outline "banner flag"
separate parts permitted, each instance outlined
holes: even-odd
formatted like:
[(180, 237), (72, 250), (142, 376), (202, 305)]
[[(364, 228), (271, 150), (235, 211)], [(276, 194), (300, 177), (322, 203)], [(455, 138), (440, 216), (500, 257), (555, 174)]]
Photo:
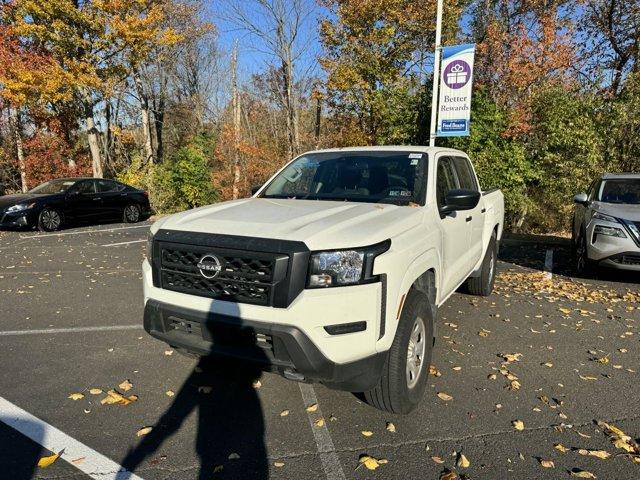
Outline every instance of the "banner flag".
[(470, 132), (470, 117), (475, 44), (465, 44), (454, 46), (442, 47), (442, 62), (438, 112), (437, 137), (458, 136), (468, 136)]

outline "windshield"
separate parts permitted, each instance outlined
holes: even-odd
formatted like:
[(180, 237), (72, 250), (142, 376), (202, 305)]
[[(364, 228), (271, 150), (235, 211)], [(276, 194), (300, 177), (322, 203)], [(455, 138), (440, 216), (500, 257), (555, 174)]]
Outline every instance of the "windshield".
[(304, 155), (293, 162), (272, 180), (261, 196), (265, 198), (286, 198), (347, 201), (408, 205), (412, 203), (423, 203), (424, 191), (426, 184), (426, 153), (399, 152), (359, 151), (357, 152), (328, 152)]
[(46, 182), (32, 189), (27, 193), (38, 194), (51, 194), (62, 193), (66, 191), (73, 185), (76, 183), (76, 180), (51, 180), (53, 181)]
[(604, 180), (600, 188), (599, 199), (602, 202), (620, 204), (640, 204), (640, 178), (636, 179), (622, 179)]

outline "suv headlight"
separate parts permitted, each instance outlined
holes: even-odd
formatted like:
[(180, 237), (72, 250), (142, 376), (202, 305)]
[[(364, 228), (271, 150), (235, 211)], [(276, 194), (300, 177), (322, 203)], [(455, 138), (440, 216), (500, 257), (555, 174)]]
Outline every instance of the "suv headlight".
[(598, 212), (594, 212), (592, 216), (592, 219), (596, 219), (615, 223), (619, 223), (617, 219), (615, 217)]
[(35, 201), (34, 203), (26, 204), (17, 204), (12, 206), (7, 209), (7, 212), (16, 212), (29, 209), (34, 207), (35, 205)]
[(389, 249), (391, 242), (387, 241), (368, 247), (351, 249), (319, 252), (312, 253), (310, 260), (307, 287), (311, 288), (334, 287), (376, 282), (379, 278), (373, 275), (373, 263), (375, 258)]
[(594, 235), (601, 235), (612, 236), (622, 238), (626, 238), (627, 236), (622, 229), (618, 228), (601, 225), (596, 225), (594, 229)]

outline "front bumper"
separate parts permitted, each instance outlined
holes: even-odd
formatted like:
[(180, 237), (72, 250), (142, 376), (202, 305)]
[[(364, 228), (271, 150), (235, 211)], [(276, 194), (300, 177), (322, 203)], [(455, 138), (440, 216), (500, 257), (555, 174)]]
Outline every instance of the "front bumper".
[(27, 227), (34, 224), (34, 219), (33, 221), (34, 213), (30, 210), (23, 210), (16, 212), (5, 212), (0, 211), (0, 227), (21, 228)]
[(255, 363), (265, 370), (278, 373), (291, 380), (321, 382), (331, 388), (355, 392), (361, 392), (373, 388), (379, 379), (386, 357), (386, 353), (379, 353), (351, 362), (339, 364), (329, 360), (299, 328), (289, 325), (260, 323), (230, 316), (194, 310), (167, 304), (154, 300), (147, 300), (144, 313), (144, 328), (151, 335), (177, 349), (203, 356), (226, 357)]

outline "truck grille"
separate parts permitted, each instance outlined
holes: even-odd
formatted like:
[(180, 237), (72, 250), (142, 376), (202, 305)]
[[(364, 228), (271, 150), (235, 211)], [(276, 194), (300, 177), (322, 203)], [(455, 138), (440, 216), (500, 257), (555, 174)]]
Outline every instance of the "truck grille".
[(287, 256), (258, 252), (251, 252), (186, 245), (173, 245), (160, 243), (161, 288), (201, 296), (236, 302), (271, 306), (276, 278), (276, 263), (285, 262), (285, 272)]

